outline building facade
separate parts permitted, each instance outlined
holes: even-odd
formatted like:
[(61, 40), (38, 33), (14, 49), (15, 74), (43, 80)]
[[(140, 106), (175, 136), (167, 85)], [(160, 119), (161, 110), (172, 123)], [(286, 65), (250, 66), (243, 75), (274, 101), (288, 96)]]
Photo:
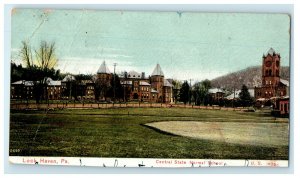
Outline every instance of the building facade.
[(166, 103), (170, 103), (173, 102), (172, 91), (173, 86), (169, 82), (169, 81), (164, 78), (164, 74), (159, 64), (157, 64), (152, 73), (150, 77), (146, 77), (144, 72), (140, 73), (136, 72), (137, 71), (124, 72), (119, 76), (120, 78), (121, 83), (124, 89), (124, 97), (126, 101), (152, 102)]
[(263, 55), (262, 62), (262, 82), (260, 87), (255, 87), (255, 98), (258, 99), (262, 98), (267, 99), (269, 99), (273, 97), (281, 97), (286, 96), (290, 93), (288, 93), (289, 89), (289, 82), (280, 78), (280, 58), (281, 58), (279, 53), (277, 53), (271, 48), (266, 55)]
[[(112, 101), (112, 96), (107, 94), (113, 90), (113, 83), (114, 75), (109, 69), (104, 61), (100, 66), (95, 75), (89, 80), (78, 80), (73, 76), (69, 74), (65, 76), (62, 80), (55, 81), (50, 78), (45, 78), (44, 81), (42, 97), (43, 99), (56, 100), (62, 99), (63, 100), (87, 100), (108, 101)], [(140, 73), (136, 72), (137, 71), (124, 72), (118, 76), (120, 84), (123, 89), (123, 98), (118, 98), (119, 101), (153, 102), (168, 103), (173, 102), (173, 97), (172, 84), (164, 78), (164, 74), (159, 64), (157, 64), (151, 76), (147, 77), (144, 72)], [(22, 80), (23, 81), (18, 81), (11, 84), (11, 99), (34, 99), (35, 94), (34, 87), (35, 89), (34, 82)]]

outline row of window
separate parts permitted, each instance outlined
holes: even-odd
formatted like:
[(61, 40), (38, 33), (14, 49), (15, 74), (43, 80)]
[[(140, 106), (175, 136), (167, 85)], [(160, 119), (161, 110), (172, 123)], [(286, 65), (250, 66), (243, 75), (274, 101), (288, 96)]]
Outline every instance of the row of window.
[[(265, 76), (272, 76), (273, 74), (271, 69), (267, 70), (269, 69), (265, 70)], [(276, 70), (276, 76), (279, 76), (279, 72), (280, 71)]]
[(280, 111), (290, 112), (289, 111), (289, 103), (281, 103), (280, 106)]

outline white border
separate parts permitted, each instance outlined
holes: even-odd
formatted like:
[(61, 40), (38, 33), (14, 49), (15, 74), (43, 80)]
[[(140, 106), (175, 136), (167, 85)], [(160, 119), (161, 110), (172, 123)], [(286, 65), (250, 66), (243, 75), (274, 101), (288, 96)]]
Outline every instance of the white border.
[[(241, 12), (245, 11), (250, 12), (286, 12), (287, 9), (281, 8), (275, 8), (270, 4), (264, 7), (255, 5), (250, 5), (248, 11), (244, 7), (240, 5), (236, 5), (228, 6), (217, 5), (213, 7), (209, 7), (209, 5), (199, 7), (199, 5), (189, 5), (175, 6), (175, 8), (180, 10), (185, 9), (189, 9), (192, 11), (202, 9), (202, 11), (211, 12), (211, 11), (216, 12), (222, 11), (223, 12)], [(199, 173), (293, 173), (294, 170), (290, 168), (288, 169), (277, 170), (255, 169), (235, 169), (235, 168), (225, 171), (221, 169), (215, 170), (212, 172), (211, 170), (198, 172), (189, 170), (185, 171), (171, 170), (164, 170), (163, 173), (192, 173), (190, 172)], [(33, 173), (40, 172), (53, 173), (53, 169), (49, 168), (41, 167), (36, 168), (25, 166), (14, 166), (8, 165), (7, 154), (4, 153), (4, 157), (6, 158), (4, 163), (6, 172), (12, 173), (16, 173), (17, 170), (20, 173), (29, 172)], [(166, 5), (158, 6), (153, 5), (149, 6), (132, 6), (128, 5), (122, 6), (117, 6), (108, 5), (104, 6), (99, 6), (103, 9), (110, 9), (114, 10), (119, 9), (126, 9), (130, 10), (137, 9), (142, 10), (153, 9), (151, 10), (159, 9), (163, 11), (167, 9), (174, 11), (174, 6), (167, 7)], [(54, 172), (67, 173), (73, 173), (77, 172), (84, 173), (90, 173), (91, 170), (85, 171), (81, 169), (73, 168), (70, 169), (66, 168), (56, 167)], [(6, 99), (1, 101), (2, 108), (8, 108), (3, 104), (7, 104), (7, 89), (0, 87), (1, 91), (0, 97)], [(34, 3), (34, 1), (29, 1), (13, 0), (11, 1), (5, 0), (0, 2), (3, 10), (4, 8), (4, 3), (21, 3), (26, 4)], [(89, 5), (86, 5), (86, 3), (95, 3), (95, 1), (88, 0), (86, 1), (73, 1), (70, 3), (84, 3), (84, 6), (77, 6), (78, 9), (83, 8), (88, 8)], [(2, 154), (2, 148), (7, 151), (6, 147), (7, 145), (8, 133), (7, 135), (7, 131), (4, 135), (5, 137), (1, 142), (1, 147), (0, 147)], [(37, 6), (29, 5), (30, 6), (22, 5), (16, 5), (13, 7), (49, 7), (50, 2), (39, 2), (37, 3), (43, 3), (48, 5), (40, 6), (42, 5)], [(294, 75), (297, 75), (298, 71), (294, 67), (299, 66), (297, 60), (291, 62), (291, 70), (294, 71)], [(4, 126), (4, 132), (7, 125), (7, 119), (8, 115), (4, 111), (4, 120), (1, 119), (1, 126)], [(2, 72), (0, 80), (3, 81), (3, 86), (7, 88), (7, 74), (2, 75)], [(137, 173), (135, 172), (144, 173), (153, 173), (158, 171), (150, 171), (144, 170), (140, 171), (134, 170), (136, 171), (125, 171), (125, 173)], [(115, 170), (111, 171), (102, 170), (98, 171), (94, 169), (92, 172), (95, 173), (116, 173)], [(225, 3), (222, 1), (216, 1), (213, 0), (204, 2), (204, 3), (208, 4), (219, 3)], [(274, 3), (274, 1), (256, 1), (257, 4)], [(297, 6), (294, 1), (280, 1), (279, 3), (283, 4), (290, 3), (295, 3), (295, 9)], [(4, 38), (4, 34), (1, 33), (1, 39), (5, 39), (5, 49), (7, 49), (7, 38), (8, 37)], [(104, 2), (110, 4), (115, 3), (124, 3), (121, 1), (106, 1)], [(300, 91), (295, 80), (295, 87), (291, 91)], [(51, 1), (51, 3), (60, 4), (58, 3), (62, 3), (57, 0)], [(6, 53), (2, 53), (3, 48), (1, 42), (1, 54), (5, 54), (7, 57), (7, 50)], [(241, 3), (243, 2), (237, 1), (231, 1), (231, 3)], [(300, 115), (296, 109), (294, 114), (298, 116)], [(291, 155), (290, 161), (294, 161), (293, 160), (294, 155)], [(68, 5), (64, 7), (69, 7), (74, 8), (75, 6)], [(183, 3), (194, 2), (189, 0), (189, 1), (180, 2)], [(136, 1), (129, 1), (132, 3), (141, 3)], [(1, 60), (1, 65), (5, 63), (5, 60)], [(161, 1), (157, 2), (154, 1), (154, 3), (166, 3)], [(246, 1), (245, 3), (253, 3), (253, 1)], [(4, 27), (4, 22), (0, 20), (2, 26)], [(293, 13), (290, 8), (287, 12)], [(4, 13), (1, 13), (1, 19), (5, 19), (2, 17)], [(295, 130), (295, 135), (297, 135), (298, 130)], [(299, 123), (296, 119), (294, 124)], [(178, 1), (173, 1), (173, 3), (178, 3)], [(290, 130), (292, 135), (294, 130)], [(51, 7), (55, 7), (55, 5), (50, 5)], [(95, 7), (94, 5), (90, 5), (90, 7)], [(297, 23), (297, 20), (294, 20), (295, 24)], [(297, 39), (297, 35), (295, 34), (295, 39)], [(297, 92), (294, 98), (297, 98)], [(295, 151), (295, 157), (298, 155)], [(297, 103), (295, 99), (295, 107)], [(295, 169), (295, 173), (297, 173), (297, 169)], [(208, 8), (204, 11), (203, 8)], [(7, 18), (5, 22), (7, 25)], [(291, 56), (293, 58), (293, 51)], [(6, 66), (4, 64), (2, 69)], [(5, 141), (6, 145), (2, 143)], [(296, 58), (296, 52), (295, 54), (295, 60)], [(117, 172), (123, 172), (122, 170)], [(296, 9), (295, 13), (298, 11)], [(3, 167), (1, 165), (1, 170)], [(296, 46), (297, 42), (295, 41)], [(32, 168), (34, 169), (27, 169)], [(296, 158), (295, 161), (296, 164)]]
[(191, 167), (195, 168), (210, 167), (288, 167), (288, 160), (237, 160), (231, 159), (227, 160), (221, 159), (175, 159), (151, 158), (101, 158), (79, 157), (49, 157), (15, 156), (10, 156), (9, 159), (10, 163), (19, 164), (43, 165), (70, 166), (85, 166), (108, 167), (135, 167), (166, 168), (176, 168)]

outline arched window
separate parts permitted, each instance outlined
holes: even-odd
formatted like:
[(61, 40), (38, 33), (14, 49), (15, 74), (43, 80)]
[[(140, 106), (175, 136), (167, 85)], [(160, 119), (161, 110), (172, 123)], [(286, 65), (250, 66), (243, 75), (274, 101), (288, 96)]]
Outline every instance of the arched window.
[(279, 76), (279, 70), (276, 70), (276, 76)]
[(272, 70), (270, 68), (269, 72), (269, 76), (272, 76)]

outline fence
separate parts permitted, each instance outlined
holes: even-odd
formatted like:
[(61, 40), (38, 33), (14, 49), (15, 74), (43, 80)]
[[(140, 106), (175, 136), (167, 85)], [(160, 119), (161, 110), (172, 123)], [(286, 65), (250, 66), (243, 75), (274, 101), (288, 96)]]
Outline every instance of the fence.
[(215, 106), (200, 106), (190, 105), (176, 104), (154, 103), (59, 103), (53, 104), (55, 103), (47, 104), (35, 104), (31, 103), (27, 104), (23, 103), (12, 103), (10, 106), (11, 109), (18, 110), (35, 110), (56, 109), (95, 109), (116, 108), (187, 108), (200, 109), (217, 110), (238, 111), (248, 110), (246, 109), (241, 107), (235, 108)]

